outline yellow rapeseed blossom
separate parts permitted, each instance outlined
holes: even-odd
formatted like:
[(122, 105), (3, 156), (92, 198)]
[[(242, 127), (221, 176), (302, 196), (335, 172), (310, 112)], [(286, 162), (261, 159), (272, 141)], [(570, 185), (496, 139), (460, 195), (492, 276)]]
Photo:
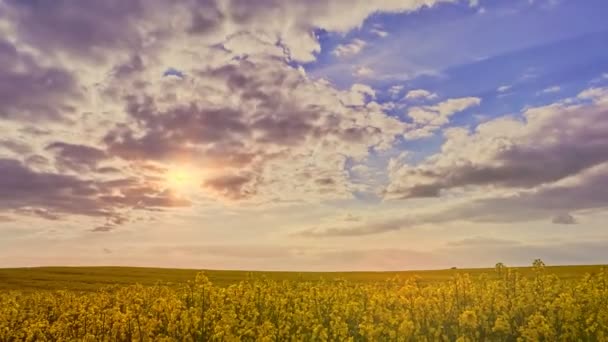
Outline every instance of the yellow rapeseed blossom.
[(525, 278), (512, 270), (501, 267), (498, 280), (460, 275), (446, 282), (423, 285), (416, 279), (395, 278), (385, 282), (362, 284), (343, 281), (325, 282), (277, 282), (254, 278), (228, 287), (214, 286), (202, 272), (194, 281), (177, 288), (133, 286), (109, 288), (91, 293), (79, 293), (66, 291), (23, 293), (13, 291), (0, 293), (0, 342), (29, 341), (353, 341), (606, 341), (608, 336), (608, 275), (602, 272), (576, 280), (559, 280), (537, 262), (534, 276)]

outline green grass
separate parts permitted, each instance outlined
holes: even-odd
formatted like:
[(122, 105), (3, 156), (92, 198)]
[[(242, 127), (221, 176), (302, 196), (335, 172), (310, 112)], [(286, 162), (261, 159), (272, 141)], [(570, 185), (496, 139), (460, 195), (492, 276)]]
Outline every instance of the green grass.
[[(161, 284), (175, 285), (192, 280), (200, 270), (123, 267), (39, 267), (37, 268), (16, 268), (0, 269), (0, 291), (7, 290), (33, 291), (38, 290), (58, 290), (93, 291), (103, 287), (117, 285), (122, 286), (134, 284), (150, 285)], [(311, 281), (342, 279), (355, 282), (369, 282), (382, 281), (395, 276), (404, 277), (418, 276), (421, 282), (426, 283), (445, 281), (460, 273), (467, 273), (474, 277), (485, 273), (489, 278), (498, 276), (492, 267), (485, 269), (458, 269), (423, 271), (379, 272), (331, 272), (327, 273), (313, 272), (261, 272), (204, 270), (206, 274), (215, 285), (226, 286), (253, 277), (263, 277), (277, 281), (288, 280)], [(600, 271), (603, 266), (599, 265), (587, 265), (583, 266), (557, 266), (547, 267), (547, 271), (555, 274), (563, 279), (577, 279), (588, 273), (595, 273)], [(524, 275), (529, 275), (532, 271), (530, 267), (517, 268)]]

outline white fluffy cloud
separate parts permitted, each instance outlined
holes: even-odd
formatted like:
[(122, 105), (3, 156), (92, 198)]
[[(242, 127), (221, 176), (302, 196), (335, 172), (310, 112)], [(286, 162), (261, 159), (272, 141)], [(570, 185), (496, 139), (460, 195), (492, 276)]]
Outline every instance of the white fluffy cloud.
[(505, 93), (506, 92), (512, 88), (512, 86), (508, 85), (503, 85), (497, 88), (497, 92), (501, 93)]
[(550, 86), (552, 87), (548, 87), (540, 91), (538, 94), (546, 94), (557, 93), (561, 91), (561, 87), (559, 86)]
[[(592, 99), (590, 104), (576, 99), (571, 99), (542, 107), (530, 108), (523, 112), (523, 119), (508, 116), (495, 119), (482, 123), (472, 132), (464, 128), (457, 128), (446, 131), (445, 136), (446, 140), (438, 154), (431, 156), (421, 164), (413, 166), (406, 164), (392, 172), (392, 181), (387, 190), (388, 195), (396, 197), (417, 197), (440, 196), (442, 191), (475, 187), (494, 187), (512, 189), (519, 189), (542, 186), (566, 180), (607, 162), (608, 141), (605, 137), (605, 133), (608, 128), (606, 98), (606, 89), (594, 88), (582, 92), (577, 97), (582, 100)], [(427, 117), (421, 116), (421, 120)]]
[(422, 89), (418, 89), (414, 90), (411, 90), (406, 94), (404, 98), (410, 100), (421, 99), (425, 99), (432, 100), (438, 97), (438, 95), (429, 91)]
[[(259, 203), (287, 200), (301, 201), (351, 197), (355, 188), (345, 171), (346, 160), (362, 160), (373, 150), (386, 150), (412, 126), (389, 116), (374, 102), (375, 90), (366, 85), (356, 84), (346, 91), (339, 90), (324, 80), (309, 79), (302, 67), (294, 67), (292, 63), (312, 61), (320, 48), (314, 29), (319, 28), (342, 33), (360, 25), (367, 16), (378, 11), (399, 12), (412, 11), (444, 1), (391, 1), (375, 4), (364, 1), (266, 1), (258, 2), (242, 1), (187, 0), (175, 2), (129, 0), (125, 1), (58, 3), (9, 1), (0, 3), (0, 27), (5, 36), (0, 42), (0, 119), (7, 123), (0, 128), (5, 140), (0, 147), (8, 152), (4, 165), (12, 170), (21, 169), (33, 178), (66, 177), (66, 188), (95, 186), (100, 181), (128, 179), (135, 188), (128, 194), (115, 193), (116, 186), (111, 185), (85, 196), (73, 195), (75, 201), (84, 199), (101, 207), (88, 210), (97, 214), (118, 208), (126, 210), (140, 209), (135, 199), (145, 197), (141, 202), (172, 206), (177, 196), (164, 190), (170, 185), (167, 179), (176, 165), (196, 169), (192, 187), (201, 189), (199, 196), (235, 200), (254, 200)], [(0, 207), (11, 215), (26, 207), (30, 213), (43, 213), (52, 207), (28, 197)], [(366, 44), (356, 38), (351, 44), (336, 48), (336, 53), (341, 56), (358, 53)], [(31, 126), (39, 120), (47, 120), (44, 128)], [(86, 211), (66, 210), (66, 213), (87, 215)], [(358, 71), (361, 76), (369, 75), (371, 71), (363, 68)], [(179, 205), (197, 205), (181, 199)], [(173, 75), (163, 76), (170, 67)]]
[(368, 77), (373, 75), (374, 73), (374, 72), (371, 68), (364, 66), (360, 67), (358, 67), (353, 74), (358, 77)]
[(335, 56), (340, 57), (350, 57), (359, 54), (364, 48), (367, 44), (366, 42), (360, 39), (355, 39), (350, 42), (346, 44), (341, 44), (336, 47), (332, 52)]
[(472, 107), (477, 106), (481, 103), (481, 99), (474, 97), (465, 97), (445, 100), (435, 105), (429, 106), (413, 107), (408, 110), (407, 114), (411, 119), (416, 127), (416, 129), (407, 132), (405, 136), (409, 139), (415, 139), (425, 137), (431, 135), (440, 128), (448, 123), (451, 116), (457, 113)]

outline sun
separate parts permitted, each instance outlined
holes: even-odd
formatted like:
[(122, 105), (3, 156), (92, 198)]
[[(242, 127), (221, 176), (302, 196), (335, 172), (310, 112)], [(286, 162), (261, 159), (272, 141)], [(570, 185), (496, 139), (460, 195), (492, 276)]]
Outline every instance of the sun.
[(196, 183), (200, 181), (200, 177), (198, 177), (199, 172), (190, 167), (184, 166), (177, 166), (169, 168), (166, 174), (166, 182), (168, 187), (174, 191), (185, 192), (196, 188), (198, 184)]

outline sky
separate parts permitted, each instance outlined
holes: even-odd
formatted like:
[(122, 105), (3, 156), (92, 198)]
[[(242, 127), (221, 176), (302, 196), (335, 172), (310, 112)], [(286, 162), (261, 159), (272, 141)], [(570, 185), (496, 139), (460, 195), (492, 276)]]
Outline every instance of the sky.
[(178, 0), (4, 0), (0, 2), (0, 267), (59, 265), (109, 265), (220, 269), (327, 271), (434, 269), (453, 267), (491, 267), (497, 262), (524, 266), (539, 257), (549, 264), (608, 264), (608, 73), (608, 3), (604, 0)]

